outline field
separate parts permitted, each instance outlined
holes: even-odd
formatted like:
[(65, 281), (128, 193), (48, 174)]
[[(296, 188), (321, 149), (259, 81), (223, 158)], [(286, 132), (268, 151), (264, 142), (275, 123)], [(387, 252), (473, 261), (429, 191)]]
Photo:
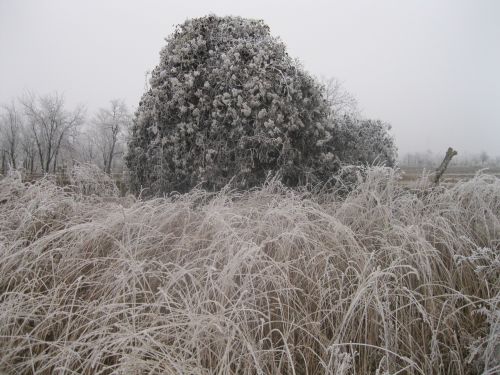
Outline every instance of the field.
[[(472, 178), (480, 171), (485, 174), (490, 174), (500, 178), (500, 168), (487, 168), (460, 166), (452, 166), (454, 165), (448, 167), (442, 178), (442, 182), (446, 184), (453, 184), (460, 180), (468, 180)], [(434, 171), (436, 168), (429, 167), (425, 168), (421, 167), (412, 167), (404, 166), (400, 168), (403, 173), (403, 183), (406, 183), (418, 180), (421, 176)]]
[(0, 373), (11, 374), (427, 374), (498, 374), (500, 365), (500, 178), (479, 173), (465, 180), (433, 188), (423, 182), (415, 182), (416, 189), (407, 189), (396, 170), (374, 166), (357, 182), (338, 191), (312, 193), (287, 189), (272, 179), (262, 188), (246, 192), (226, 190), (216, 194), (195, 190), (188, 194), (148, 200), (119, 196), (118, 189), (104, 177), (80, 170), (70, 186), (60, 187), (47, 177), (28, 184), (15, 175), (0, 180)]

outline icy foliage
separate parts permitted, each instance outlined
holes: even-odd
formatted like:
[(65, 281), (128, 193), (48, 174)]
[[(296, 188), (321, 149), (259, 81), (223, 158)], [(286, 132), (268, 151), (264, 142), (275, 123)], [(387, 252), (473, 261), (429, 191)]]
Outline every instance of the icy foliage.
[(356, 165), (363, 164), (373, 165), (374, 164), (383, 164), (390, 167), (395, 166), (397, 153), (396, 146), (393, 138), (390, 133), (391, 126), (378, 120), (361, 119), (356, 116), (347, 115), (342, 118), (335, 120), (335, 125), (333, 133), (336, 134), (329, 143), (333, 148), (335, 154), (343, 163)]
[(262, 21), (231, 17), (208, 16), (187, 21), (170, 37), (162, 51), (159, 65), (153, 70), (149, 89), (143, 96), (136, 114), (127, 160), (133, 190), (148, 189), (147, 194), (171, 191), (186, 191), (199, 184), (208, 189), (220, 189), (232, 179), (235, 186), (245, 188), (261, 184), (269, 172), (278, 172), (286, 185), (293, 186), (322, 180), (336, 170), (338, 164), (328, 154), (324, 145), (331, 137), (332, 124), (328, 121), (330, 106), (323, 94), (323, 87), (287, 54), (284, 43), (270, 35), (269, 28)]
[(95, 164), (82, 163), (74, 166), (71, 171), (70, 176), (70, 182), (74, 190), (78, 193), (84, 195), (96, 195), (102, 197), (115, 197), (119, 195), (119, 191), (113, 179), (108, 174), (104, 172)]

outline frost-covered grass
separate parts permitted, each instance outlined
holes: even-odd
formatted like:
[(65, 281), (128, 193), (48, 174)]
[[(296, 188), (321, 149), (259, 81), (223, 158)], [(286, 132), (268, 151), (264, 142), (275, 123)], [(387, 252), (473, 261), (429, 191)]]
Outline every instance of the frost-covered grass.
[(500, 372), (500, 179), (484, 174), (450, 188), (403, 190), (393, 169), (373, 168), (355, 190), (342, 199), (333, 194), (314, 195), (292, 191), (271, 180), (263, 189), (240, 193), (226, 190), (216, 195), (198, 191), (176, 197), (144, 201), (126, 198), (83, 196), (81, 189), (64, 190), (45, 178), (30, 186), (14, 176), (0, 181), (0, 371), (9, 374), (460, 374), (492, 374)]

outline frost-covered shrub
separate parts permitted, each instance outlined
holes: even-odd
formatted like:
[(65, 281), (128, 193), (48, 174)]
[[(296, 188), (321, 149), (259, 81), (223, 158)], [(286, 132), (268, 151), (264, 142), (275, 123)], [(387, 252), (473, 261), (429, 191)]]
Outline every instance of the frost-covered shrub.
[(361, 119), (356, 116), (347, 115), (341, 118), (335, 119), (335, 124), (332, 132), (334, 135), (328, 143), (332, 148), (336, 156), (345, 164), (360, 165), (384, 164), (390, 167), (394, 166), (396, 162), (397, 152), (394, 139), (390, 133), (391, 126), (379, 120)]
[(70, 176), (70, 182), (75, 192), (85, 195), (94, 195), (102, 197), (115, 197), (119, 196), (119, 191), (114, 180), (108, 174), (104, 172), (95, 164), (82, 163), (74, 166), (71, 171)]
[(278, 172), (286, 185), (291, 186), (318, 182), (330, 177), (337, 167), (334, 155), (324, 146), (332, 136), (333, 125), (329, 119), (330, 107), (323, 94), (323, 87), (287, 54), (285, 46), (278, 38), (271, 36), (268, 26), (261, 21), (232, 17), (209, 16), (185, 21), (167, 40), (167, 44), (160, 53), (160, 64), (153, 70), (149, 89), (142, 97), (135, 119), (126, 160), (130, 173), (131, 189), (136, 192), (146, 187), (146, 194), (151, 195), (175, 190), (183, 192), (199, 184), (208, 189), (220, 189), (232, 179), (235, 186), (245, 188), (257, 185), (264, 181), (268, 172)]

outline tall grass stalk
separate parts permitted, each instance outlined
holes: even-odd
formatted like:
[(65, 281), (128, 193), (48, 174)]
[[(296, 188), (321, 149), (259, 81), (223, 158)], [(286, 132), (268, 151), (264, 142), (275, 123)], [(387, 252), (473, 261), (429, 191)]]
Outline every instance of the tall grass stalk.
[(500, 179), (483, 174), (448, 188), (404, 190), (394, 170), (374, 166), (346, 196), (324, 191), (320, 194), (293, 191), (272, 180), (261, 189), (245, 192), (226, 190), (216, 194), (195, 190), (190, 193), (146, 201), (112, 196), (108, 187), (100, 197), (98, 188), (92, 188), (93, 196), (83, 195), (89, 188), (61, 188), (48, 178), (26, 185), (15, 175), (0, 181), (0, 372), (8, 374), (438, 374), (499, 374), (500, 368)]

